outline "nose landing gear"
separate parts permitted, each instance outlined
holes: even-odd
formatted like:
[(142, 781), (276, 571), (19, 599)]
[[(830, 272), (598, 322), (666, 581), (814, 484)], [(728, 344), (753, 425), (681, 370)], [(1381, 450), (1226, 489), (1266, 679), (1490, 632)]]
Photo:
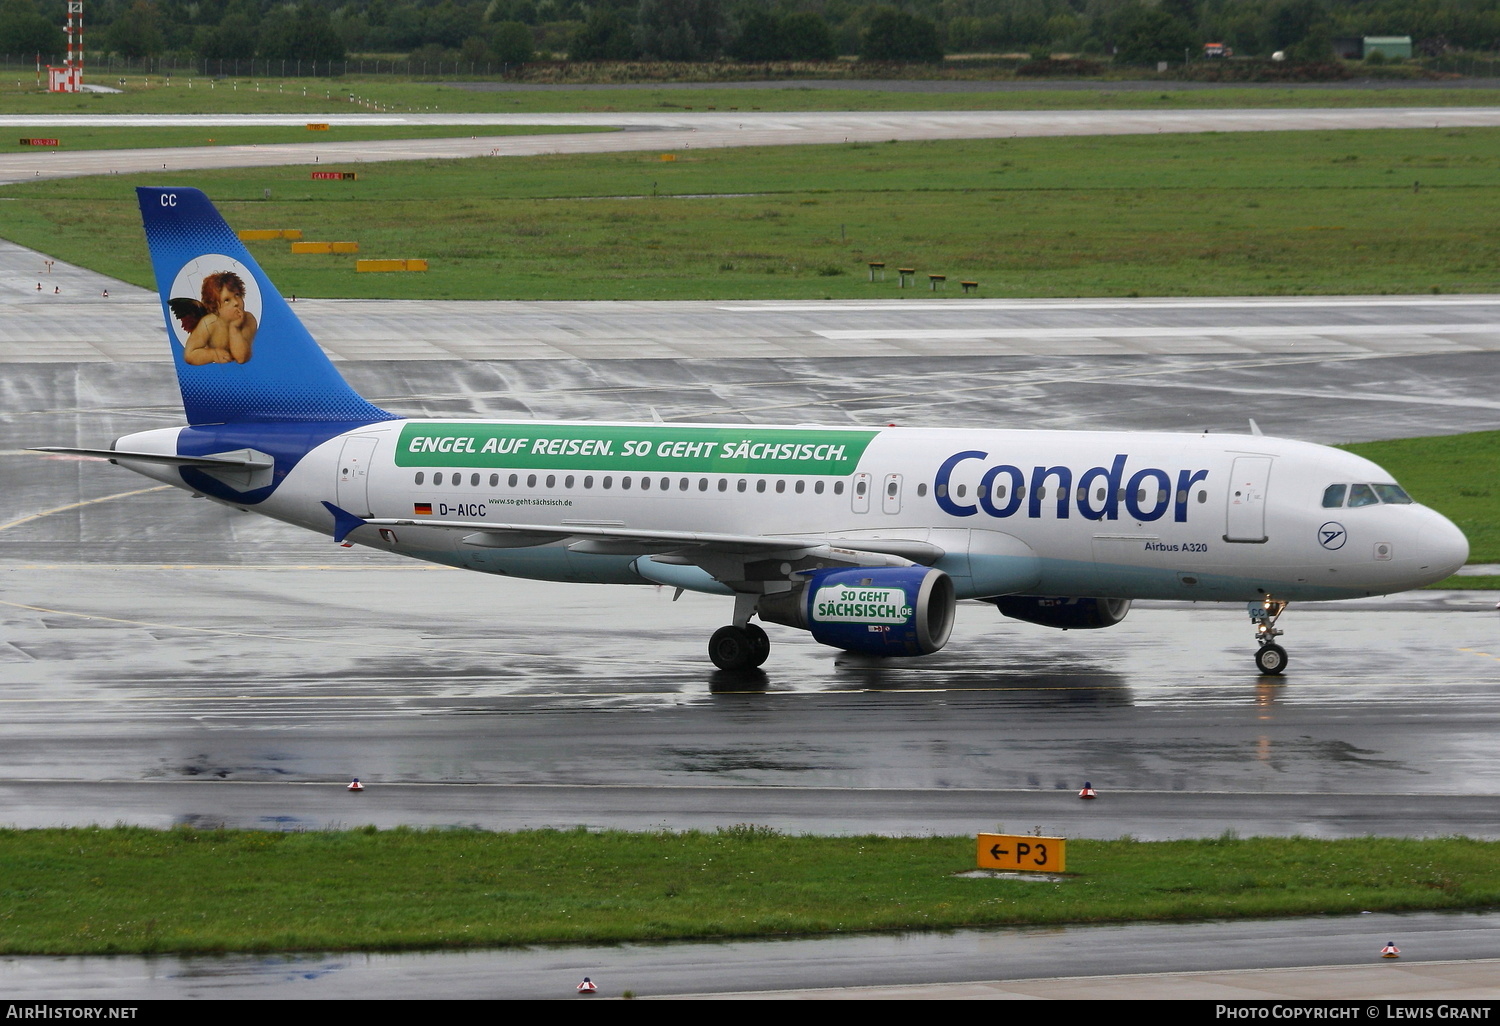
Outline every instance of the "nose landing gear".
[(1250, 605), (1250, 617), (1255, 626), (1256, 639), (1259, 646), (1255, 656), (1256, 665), (1263, 675), (1280, 675), (1286, 668), (1288, 657), (1286, 650), (1273, 640), (1282, 635), (1283, 631), (1274, 625), (1288, 604), (1285, 600), (1277, 600), (1267, 594), (1261, 603)]

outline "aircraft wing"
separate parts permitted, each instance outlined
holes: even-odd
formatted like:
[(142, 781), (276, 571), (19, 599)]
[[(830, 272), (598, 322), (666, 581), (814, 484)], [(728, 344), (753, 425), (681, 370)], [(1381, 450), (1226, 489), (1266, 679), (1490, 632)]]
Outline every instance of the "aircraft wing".
[(772, 553), (804, 553), (819, 549), (894, 556), (914, 562), (927, 563), (942, 558), (946, 550), (929, 542), (901, 539), (842, 539), (835, 536), (772, 536), (627, 528), (622, 526), (546, 525), (437, 520), (425, 518), (358, 518), (361, 523), (376, 526), (403, 526), (444, 529), (465, 532), (464, 543), (482, 547), (523, 547), (570, 540), (569, 550), (596, 554), (629, 555), (679, 554), (695, 564), (690, 554), (696, 549), (719, 556), (764, 557)]

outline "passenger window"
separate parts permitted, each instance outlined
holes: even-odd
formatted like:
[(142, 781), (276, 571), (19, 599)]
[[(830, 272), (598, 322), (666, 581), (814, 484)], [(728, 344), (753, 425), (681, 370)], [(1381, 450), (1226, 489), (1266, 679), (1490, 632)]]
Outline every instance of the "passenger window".
[(422, 485), (424, 482), (425, 477), (424, 472), (418, 471), (415, 475), (415, 484)]
[(1373, 489), (1368, 484), (1352, 484), (1350, 488), (1348, 506), (1352, 508), (1378, 504), (1379, 500)]
[(795, 482), (794, 489), (797, 494), (802, 494), (805, 490), (805, 481), (799, 480)]
[(924, 483), (920, 483), (917, 488), (917, 495), (920, 497), (925, 497), (927, 490), (927, 485)]
[(776, 484), (775, 491), (779, 494), (785, 493), (785, 481), (779, 480)]
[(436, 485), (442, 485), (444, 476), (442, 472), (435, 472), (433, 479), (433, 483)]
[(842, 495), (844, 490), (844, 482), (838, 480), (834, 485), (834, 495)]
[(1321, 504), (1325, 508), (1339, 508), (1343, 506), (1348, 486), (1344, 484), (1337, 484), (1326, 487)]
[(471, 486), (477, 487), (480, 482), (480, 475), (477, 473), (472, 473), (470, 482)]
[(452, 476), (452, 484), (456, 487), (462, 485), (462, 473), (455, 472)]
[(689, 479), (685, 477), (680, 479), (679, 486), (679, 490), (685, 491), (689, 489)]
[(526, 486), (529, 488), (534, 488), (536, 484), (537, 479), (536, 475), (532, 474), (527, 476)]
[(737, 491), (742, 493), (746, 491), (747, 487), (747, 481), (744, 479), (740, 479), (737, 483)]
[(606, 476), (601, 479), (601, 487), (604, 489), (611, 489), (613, 481), (612, 476)]
[(572, 489), (575, 483), (575, 479), (573, 475), (567, 475), (564, 480), (564, 486), (568, 489)]
[(1206, 490), (1201, 490), (1197, 495), (1197, 501), (1200, 505), (1206, 503), (1207, 499), (1207, 494)]
[(1400, 486), (1393, 484), (1373, 484), (1373, 488), (1382, 502), (1398, 504), (1410, 504), (1414, 502), (1407, 493)]
[(701, 492), (707, 492), (710, 483), (706, 477), (699, 480), (698, 489)]
[(756, 484), (756, 491), (759, 493), (765, 493), (767, 482), (763, 479), (759, 479)]
[(621, 478), (621, 488), (624, 490), (628, 490), (631, 486), (631, 479), (628, 475)]
[(555, 475), (547, 475), (545, 482), (547, 489), (552, 489), (555, 485), (556, 479)]
[(594, 482), (594, 478), (590, 475), (584, 477), (583, 482), (583, 487), (586, 489), (592, 489)]
[(821, 481), (815, 482), (814, 488), (814, 492), (820, 495), (824, 492), (825, 482)]
[(961, 484), (956, 487), (955, 492), (958, 497), (965, 497), (967, 489), (965, 485)]
[(493, 472), (489, 477), (489, 485), (491, 488), (498, 486), (499, 480), (499, 475)]
[(721, 478), (718, 480), (717, 491), (723, 492), (727, 491), (728, 483), (727, 479)]
[(648, 476), (643, 476), (641, 482), (641, 490), (649, 490), (651, 486), (651, 480)]
[(508, 485), (513, 488), (517, 486), (518, 482), (518, 475), (512, 473), (508, 478)]
[(670, 478), (664, 477), (659, 480), (659, 487), (661, 491), (666, 491), (670, 490)]

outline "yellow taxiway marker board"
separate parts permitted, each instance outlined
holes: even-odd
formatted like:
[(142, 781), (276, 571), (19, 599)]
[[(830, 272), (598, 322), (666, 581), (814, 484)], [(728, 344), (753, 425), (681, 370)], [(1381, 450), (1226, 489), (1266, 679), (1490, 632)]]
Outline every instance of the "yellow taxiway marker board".
[(977, 835), (977, 868), (1013, 871), (1065, 872), (1066, 839), (1059, 837), (1043, 837), (1028, 835), (1012, 835), (981, 833)]

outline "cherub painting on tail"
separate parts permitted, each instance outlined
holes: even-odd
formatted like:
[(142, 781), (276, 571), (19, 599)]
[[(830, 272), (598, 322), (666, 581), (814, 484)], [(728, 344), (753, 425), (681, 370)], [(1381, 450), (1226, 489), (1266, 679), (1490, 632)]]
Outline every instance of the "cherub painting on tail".
[(239, 275), (229, 270), (208, 274), (202, 281), (201, 301), (176, 297), (169, 301), (170, 309), (188, 335), (184, 347), (183, 359), (190, 365), (203, 365), (219, 363), (246, 363), (251, 359), (253, 341), (259, 324), (245, 304), (246, 288)]

